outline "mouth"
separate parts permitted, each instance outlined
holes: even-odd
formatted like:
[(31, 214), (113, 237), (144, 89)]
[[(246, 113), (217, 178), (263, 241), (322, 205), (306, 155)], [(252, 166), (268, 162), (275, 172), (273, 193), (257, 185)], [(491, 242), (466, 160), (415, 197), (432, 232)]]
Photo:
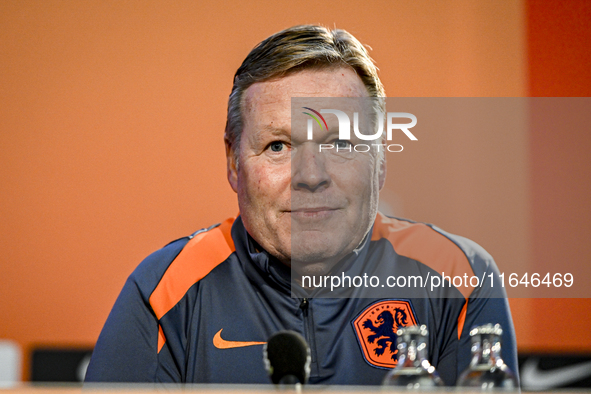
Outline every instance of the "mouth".
[(304, 208), (292, 209), (291, 212), (294, 213), (312, 213), (328, 211), (334, 211), (338, 209), (339, 208), (325, 207), (302, 207)]
[(328, 218), (340, 209), (339, 208), (329, 207), (322, 206), (324, 207), (304, 207), (296, 209), (292, 209), (290, 212), (292, 216), (299, 217), (299, 218), (322, 219)]

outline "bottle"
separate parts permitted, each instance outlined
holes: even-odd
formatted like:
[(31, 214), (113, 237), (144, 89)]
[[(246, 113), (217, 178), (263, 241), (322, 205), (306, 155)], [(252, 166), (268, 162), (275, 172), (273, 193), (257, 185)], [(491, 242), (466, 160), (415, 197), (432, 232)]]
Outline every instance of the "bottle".
[(461, 373), (456, 386), (465, 387), (478, 388), (481, 390), (518, 390), (518, 384), (514, 374), (503, 361), (501, 357), (501, 341), (502, 329), (499, 324), (488, 324), (473, 328), (470, 332), (472, 346), (471, 347), (472, 357), (470, 365), (465, 371)]
[(433, 366), (431, 366), (427, 358), (427, 353), (428, 331), (425, 325), (400, 328), (397, 332), (398, 342), (397, 346), (398, 352), (398, 364), (386, 376), (383, 382), (382, 386), (393, 386), (410, 390), (422, 390), (431, 388), (442, 387), (443, 383)]

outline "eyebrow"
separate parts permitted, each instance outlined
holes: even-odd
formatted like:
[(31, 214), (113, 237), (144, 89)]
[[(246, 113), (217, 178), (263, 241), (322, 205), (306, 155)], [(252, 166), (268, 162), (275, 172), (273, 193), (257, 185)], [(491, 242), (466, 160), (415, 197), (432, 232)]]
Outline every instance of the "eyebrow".
[(270, 125), (266, 125), (257, 128), (257, 132), (252, 137), (257, 141), (263, 140), (263, 132), (267, 137), (270, 133), (272, 136), (284, 136), (290, 138), (292, 133), (286, 129), (282, 127), (277, 127)]
[(262, 127), (261, 126), (261, 130), (270, 132), (275, 135), (291, 134), (291, 132), (290, 132), (283, 127), (278, 127), (267, 125)]

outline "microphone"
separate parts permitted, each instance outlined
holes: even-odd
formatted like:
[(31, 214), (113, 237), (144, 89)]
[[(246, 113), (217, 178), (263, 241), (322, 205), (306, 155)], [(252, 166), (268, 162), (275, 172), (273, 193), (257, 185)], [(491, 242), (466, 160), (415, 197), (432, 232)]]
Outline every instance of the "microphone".
[(311, 358), (309, 348), (307, 342), (299, 333), (289, 330), (277, 332), (271, 336), (263, 348), (263, 361), (273, 383), (280, 385), (289, 385), (306, 384), (310, 373)]

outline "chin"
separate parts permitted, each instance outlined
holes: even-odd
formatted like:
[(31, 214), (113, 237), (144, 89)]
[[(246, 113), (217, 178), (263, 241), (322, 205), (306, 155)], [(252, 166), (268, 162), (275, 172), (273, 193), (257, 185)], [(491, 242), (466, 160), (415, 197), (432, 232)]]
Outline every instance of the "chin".
[(334, 264), (323, 262), (308, 263), (299, 261), (294, 263), (292, 260), (292, 269), (296, 271), (299, 275), (304, 276), (317, 276), (328, 275)]
[(306, 250), (294, 250), (292, 247), (291, 264), (292, 268), (297, 272), (303, 275), (325, 275), (330, 273), (330, 271), (342, 256), (338, 253), (330, 253), (325, 244), (324, 247), (316, 248), (313, 250), (306, 248)]

